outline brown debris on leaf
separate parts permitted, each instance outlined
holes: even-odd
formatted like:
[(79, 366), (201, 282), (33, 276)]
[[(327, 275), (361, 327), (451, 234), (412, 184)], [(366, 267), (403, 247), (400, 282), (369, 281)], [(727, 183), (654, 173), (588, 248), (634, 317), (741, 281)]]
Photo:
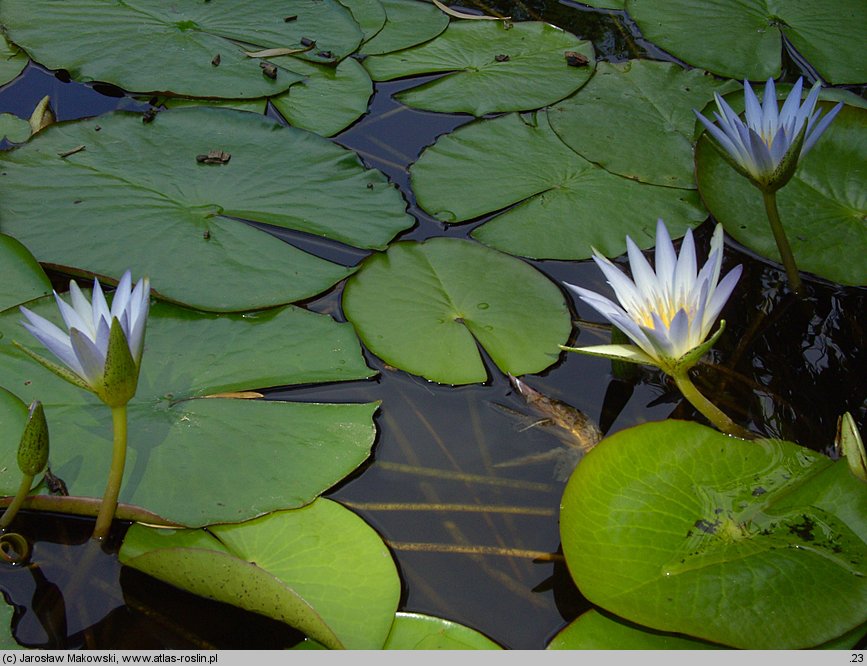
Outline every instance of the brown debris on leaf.
[(566, 61), (569, 66), (578, 67), (582, 67), (588, 65), (589, 59), (584, 55), (574, 51), (565, 51), (564, 56)]
[(209, 151), (207, 154), (200, 154), (196, 156), (196, 160), (198, 163), (209, 164), (227, 164), (231, 158), (231, 154), (217, 149)]

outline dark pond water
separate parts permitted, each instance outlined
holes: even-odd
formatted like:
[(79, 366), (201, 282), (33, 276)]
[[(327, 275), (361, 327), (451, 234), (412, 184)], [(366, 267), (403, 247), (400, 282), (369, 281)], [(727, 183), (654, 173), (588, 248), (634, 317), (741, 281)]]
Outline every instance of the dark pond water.
[[(534, 417), (503, 375), (488, 361), (489, 380), (484, 384), (456, 388), (437, 385), (392, 369), (368, 353), (368, 364), (381, 372), (374, 380), (337, 385), (270, 389), (267, 398), (335, 402), (384, 401), (376, 417), (378, 436), (371, 461), (327, 495), (359, 512), (390, 544), (404, 583), (400, 609), (444, 617), (478, 629), (509, 649), (542, 649), (556, 632), (589, 606), (572, 584), (559, 554), (558, 513), (563, 484), (564, 441)], [(723, 315), (729, 328), (697, 375), (697, 384), (739, 422), (761, 434), (793, 440), (816, 450), (830, 452), (839, 414), (850, 410), (863, 433), (867, 416), (866, 289), (844, 288), (807, 278), (808, 299), (791, 299), (782, 269), (729, 243), (726, 264), (744, 264), (744, 276)], [(277, 648), (293, 644), (299, 637), (284, 625), (188, 595), (121, 566), (111, 555), (89, 553), (90, 520), (23, 513), (19, 530), (33, 538), (33, 567), (0, 567), (0, 588), (16, 607), (15, 636), (28, 646), (110, 648)], [(524, 378), (533, 388), (586, 412), (607, 434), (643, 422), (670, 418), (702, 420), (660, 372), (636, 367), (629, 376), (614, 377), (608, 361), (570, 354), (544, 373)], [(368, 166), (379, 168), (400, 187), (418, 224), (400, 238), (464, 237), (483, 220), (447, 228), (416, 208), (406, 170), (426, 145), (472, 118), (420, 112), (401, 107), (390, 96), (410, 83), (378, 85), (367, 116), (333, 140), (357, 152)], [(643, 40), (622, 13), (594, 11), (564, 2), (489, 2), (486, 9), (510, 15), (516, 20), (546, 20), (593, 42), (600, 58), (616, 61), (634, 57), (671, 58)], [(110, 88), (74, 84), (31, 64), (19, 79), (0, 90), (0, 110), (26, 118), (46, 93), (61, 121), (120, 109), (144, 109), (148, 106)], [(603, 279), (592, 262), (530, 262), (556, 282), (566, 281), (604, 290)], [(366, 254), (275, 229), (274, 234), (316, 254), (351, 266)], [(608, 340), (608, 330), (587, 306), (572, 302), (576, 331), (572, 344), (595, 344)], [(304, 305), (341, 320), (341, 286)], [(698, 247), (707, 248), (713, 223), (710, 219), (697, 230)], [(784, 77), (794, 79), (802, 72), (788, 59)]]

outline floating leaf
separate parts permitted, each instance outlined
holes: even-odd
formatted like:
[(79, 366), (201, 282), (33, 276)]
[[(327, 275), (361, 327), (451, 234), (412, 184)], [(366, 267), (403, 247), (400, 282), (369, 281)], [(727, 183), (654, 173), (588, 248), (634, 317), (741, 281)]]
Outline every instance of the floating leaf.
[[(143, 507), (170, 521), (192, 526), (244, 520), (270, 511), (304, 505), (355, 469), (369, 454), (376, 433), (371, 418), (378, 404), (323, 404), (223, 398), (195, 399), (215, 394), (276, 386), (362, 379), (375, 374), (365, 364), (351, 326), (290, 306), (247, 315), (213, 315), (158, 302), (151, 307), (137, 394), (129, 404), (129, 449), (120, 502)], [(0, 316), (0, 373), (6, 387), (25, 401), (42, 400), (51, 430), (51, 470), (65, 482), (71, 495), (101, 498), (110, 461), (112, 431), (110, 411), (92, 395), (61, 380), (13, 346), (13, 340), (43, 354), (44, 350), (21, 325), (21, 314), (12, 309)], [(48, 297), (27, 306), (60, 325), (60, 319), (53, 298)], [(0, 474), (0, 492), (12, 495), (19, 481), (14, 467)]]
[(731, 81), (720, 82), (699, 70), (686, 70), (672, 63), (636, 60), (617, 64), (599, 63), (595, 74), (579, 92), (560, 102), (548, 110), (551, 127), (568, 146), (591, 162), (595, 163), (616, 174), (648, 183), (683, 188), (695, 188), (693, 149), (695, 118), (692, 108), (701, 108), (712, 99), (715, 92), (723, 93), (739, 88), (738, 83)]
[(273, 97), (254, 100), (206, 100), (176, 97), (166, 98), (162, 103), (169, 108), (208, 105), (265, 114), (269, 103), (293, 126), (327, 137), (342, 131), (365, 113), (373, 90), (373, 85), (365, 69), (354, 58), (344, 59), (336, 67), (316, 64), (288, 57), (276, 57), (269, 60), (279, 68), (286, 68), (304, 75), (304, 81), (293, 86), (287, 91)]
[(867, 80), (867, 65), (863, 56), (863, 43), (855, 26), (867, 26), (867, 5), (859, 0), (771, 3), (764, 0), (709, 0), (699, 3), (688, 0), (626, 0), (626, 9), (647, 39), (671, 54), (695, 67), (706, 69), (720, 75), (738, 79), (761, 80), (780, 75), (783, 37), (831, 84), (860, 83)]
[(334, 0), (264, 0), (254, 3), (205, 3), (193, 0), (108, 3), (97, 0), (79, 0), (73, 4), (64, 0), (3, 0), (0, 17), (9, 38), (48, 69), (66, 69), (75, 80), (108, 82), (134, 93), (165, 92), (194, 97), (254, 98), (280, 93), (302, 78), (285, 72), (275, 79), (264, 76), (258, 62), (247, 57), (243, 52), (275, 48), (302, 48), (306, 39), (317, 44), (304, 56), (316, 62), (334, 62), (352, 53), (361, 42), (362, 33), (348, 11)]
[(9, 113), (2, 113), (0, 116), (0, 141), (4, 138), (13, 143), (22, 143), (28, 140), (31, 134), (31, 127), (28, 121)]
[(12, 632), (12, 628), (11, 624), (13, 620), (15, 611), (14, 606), (5, 602), (5, 599), (0, 599), (0, 628), (0, 649), (7, 650), (20, 650), (24, 649), (16, 640)]
[[(0, 471), (4, 478), (8, 477), (8, 482), (4, 484), (6, 494), (15, 494), (21, 479), (21, 473), (18, 467), (17, 456), (19, 445), (27, 423), (28, 407), (19, 397), (0, 386)], [(0, 509), (1, 516), (4, 509)]]
[[(867, 268), (863, 256), (867, 241), (867, 132), (867, 110), (846, 105), (802, 162), (791, 181), (777, 192), (779, 212), (799, 269), (845, 285), (867, 285)], [(705, 136), (696, 146), (696, 174), (701, 196), (710, 211), (732, 237), (758, 254), (779, 262), (779, 256), (763, 204), (761, 192), (735, 171), (719, 154)], [(826, 114), (831, 105), (819, 102)]]
[(396, 614), (391, 630), (382, 649), (393, 650), (501, 650), (502, 647), (481, 633), (466, 626), (441, 618), (415, 613), (400, 612)]
[(694, 191), (644, 184), (612, 174), (578, 155), (556, 136), (543, 113), (525, 117), (513, 113), (496, 119), (476, 121), (440, 138), (410, 169), (412, 184), (420, 207), (448, 224), (470, 220), (503, 210), (471, 233), (473, 237), (496, 249), (525, 257), (557, 259), (586, 259), (592, 255), (591, 245), (607, 256), (618, 256), (626, 251), (625, 238), (628, 234), (642, 249), (654, 245), (656, 218), (662, 217), (673, 237), (682, 236), (687, 229), (704, 221), (707, 215)]
[(552, 650), (696, 650), (721, 649), (721, 646), (675, 634), (657, 631), (628, 622), (620, 618), (592, 609), (583, 613), (558, 633), (548, 644), (547, 649)]
[(26, 53), (17, 47), (9, 43), (5, 36), (0, 36), (0, 85), (7, 83), (17, 77), (28, 63), (29, 59)]
[(362, 31), (363, 35), (363, 42), (367, 42), (382, 30), (386, 22), (386, 13), (381, 0), (339, 0), (341, 4), (347, 8), (350, 12)]
[[(164, 110), (151, 123), (143, 124), (139, 115), (120, 112), (85, 121), (53, 125), (19, 148), (0, 155), (0, 230), (21, 240), (41, 262), (117, 279), (125, 270), (150, 275), (155, 291), (169, 299), (209, 311), (237, 311), (266, 307), (310, 297), (327, 289), (352, 271), (301, 251), (237, 218), (275, 225), (366, 248), (383, 248), (394, 234), (415, 224), (401, 195), (379, 171), (365, 169), (354, 153), (311, 133), (280, 125), (271, 119), (237, 111), (203, 108)], [(196, 157), (216, 149), (230, 156), (223, 164), (200, 163)], [(57, 154), (85, 146), (63, 159)]]
[(400, 596), (400, 580), (389, 552), (379, 536), (361, 518), (334, 502), (321, 498), (300, 509), (275, 513), (243, 524), (210, 526), (207, 530), (156, 530), (137, 525), (129, 529), (118, 557), (121, 562), (189, 592), (227, 603), (285, 622), (330, 648), (379, 649), (388, 634)]
[(52, 289), (48, 278), (41, 267), (29, 251), (18, 240), (0, 233), (0, 266), (2, 266), (3, 278), (0, 282), (0, 311), (27, 301), (35, 299), (50, 293)]
[(440, 383), (463, 384), (486, 381), (487, 373), (476, 346), (481, 345), (501, 371), (515, 375), (539, 372), (556, 362), (560, 352), (558, 345), (568, 338), (571, 330), (570, 315), (561, 291), (542, 274), (522, 261), (468, 241), (444, 238), (436, 238), (423, 242), (401, 242), (393, 244), (386, 253), (373, 255), (364, 262), (362, 269), (346, 283), (343, 308), (365, 345), (375, 354), (391, 365)]
[(586, 455), (567, 484), (562, 501), (561, 536), (569, 570), (583, 595), (597, 606), (628, 620), (660, 631), (675, 632), (734, 647), (754, 649), (789, 649), (814, 647), (867, 622), (867, 487), (849, 473), (845, 461), (832, 462), (829, 458), (789, 442), (765, 440), (747, 441), (736, 439), (699, 424), (670, 420), (628, 428), (607, 438)]
[(359, 48), (359, 55), (368, 56), (388, 53), (411, 47), (429, 40), (443, 32), (449, 24), (449, 18), (431, 3), (415, 0), (380, 0), (386, 14), (386, 22), (380, 31)]
[[(470, 22), (459, 21), (451, 23), (443, 33), (427, 43), (395, 53), (365, 58), (363, 64), (376, 82), (414, 75), (447, 72), (444, 76), (396, 95), (396, 99), (412, 107), (433, 111), (454, 113), (463, 112), (480, 116), (488, 113), (535, 109), (559, 101), (581, 87), (592, 74), (594, 65), (592, 45), (556, 27), (540, 22), (520, 22), (508, 27), (501, 22)], [(569, 51), (579, 54), (587, 61), (582, 67), (570, 66), (564, 54)]]

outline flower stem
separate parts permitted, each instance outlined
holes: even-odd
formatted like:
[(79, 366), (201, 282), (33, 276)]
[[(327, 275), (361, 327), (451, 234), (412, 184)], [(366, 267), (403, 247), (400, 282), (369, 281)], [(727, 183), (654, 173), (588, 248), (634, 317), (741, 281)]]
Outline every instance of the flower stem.
[(0, 518), (0, 531), (5, 530), (14, 518), (18, 511), (21, 507), (31, 488), (33, 480), (33, 475), (24, 474), (15, 497)]
[(755, 439), (754, 435), (734, 422), (723, 412), (706, 398), (696, 387), (688, 375), (688, 370), (682, 370), (671, 375), (684, 397), (705, 417), (722, 432), (744, 439)]
[(106, 488), (96, 521), (92, 539), (102, 540), (108, 535), (117, 507), (119, 494), (124, 472), (127, 444), (127, 409), (125, 405), (111, 407), (114, 435), (112, 461)]
[(783, 263), (785, 268), (791, 289), (796, 294), (801, 295), (803, 291), (800, 275), (789, 243), (780, 219), (776, 199), (776, 191), (762, 191), (766, 213)]

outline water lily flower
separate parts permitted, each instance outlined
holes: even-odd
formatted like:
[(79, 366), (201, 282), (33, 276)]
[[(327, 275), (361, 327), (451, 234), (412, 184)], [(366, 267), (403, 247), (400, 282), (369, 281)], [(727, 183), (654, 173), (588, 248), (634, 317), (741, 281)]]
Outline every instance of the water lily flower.
[(662, 219), (657, 224), (655, 271), (633, 241), (627, 236), (628, 254), (633, 281), (609, 260), (594, 250), (593, 258), (613, 288), (619, 304), (593, 291), (571, 284), (565, 285), (627, 335), (639, 349), (629, 350), (627, 359), (653, 364), (665, 370), (673, 368), (690, 352), (704, 344), (715, 321), (732, 292), (741, 274), (742, 266), (735, 267), (720, 281), (723, 233), (722, 225), (717, 225), (712, 238), (708, 260), (698, 273), (692, 230), (686, 231), (679, 258)]
[(751, 436), (701, 394), (689, 378), (688, 371), (710, 349), (725, 328), (722, 320), (716, 332), (708, 339), (712, 327), (732, 292), (742, 272), (742, 266), (735, 267), (720, 281), (723, 247), (723, 228), (718, 223), (713, 234), (707, 262), (698, 271), (692, 230), (687, 231), (678, 257), (663, 221), (658, 219), (654, 270), (635, 243), (627, 236), (628, 257), (632, 274), (631, 281), (620, 269), (594, 249), (593, 258), (614, 290), (618, 303), (598, 293), (569, 283), (564, 285), (594, 308), (627, 336), (635, 344), (614, 344), (575, 348), (562, 346), (564, 350), (657, 366), (673, 378), (683, 394), (699, 411), (724, 432), (746, 438)]
[(126, 404), (135, 393), (142, 354), (150, 299), (150, 287), (148, 278), (141, 279), (133, 289), (130, 272), (126, 271), (120, 280), (109, 308), (98, 280), (94, 280), (91, 304), (74, 281), (70, 282), (70, 305), (54, 292), (61, 316), (68, 330), (65, 332), (53, 323), (24, 307), (19, 308), (27, 320), (21, 324), (60, 360), (65, 367), (60, 366), (24, 348), (27, 353), (65, 379), (94, 393), (109, 406)]
[(779, 111), (773, 78), (767, 80), (761, 104), (748, 82), (744, 81), (745, 107), (745, 120), (741, 119), (718, 94), (714, 95), (718, 112), (713, 112), (719, 127), (695, 110), (693, 111), (715, 141), (716, 146), (731, 165), (763, 191), (775, 191), (787, 183), (793, 175), (799, 160), (809, 151), (843, 106), (841, 101), (820, 120), (822, 111), (814, 112), (821, 86), (818, 80), (813, 86), (805, 102), (801, 105), (802, 78), (798, 78)]

